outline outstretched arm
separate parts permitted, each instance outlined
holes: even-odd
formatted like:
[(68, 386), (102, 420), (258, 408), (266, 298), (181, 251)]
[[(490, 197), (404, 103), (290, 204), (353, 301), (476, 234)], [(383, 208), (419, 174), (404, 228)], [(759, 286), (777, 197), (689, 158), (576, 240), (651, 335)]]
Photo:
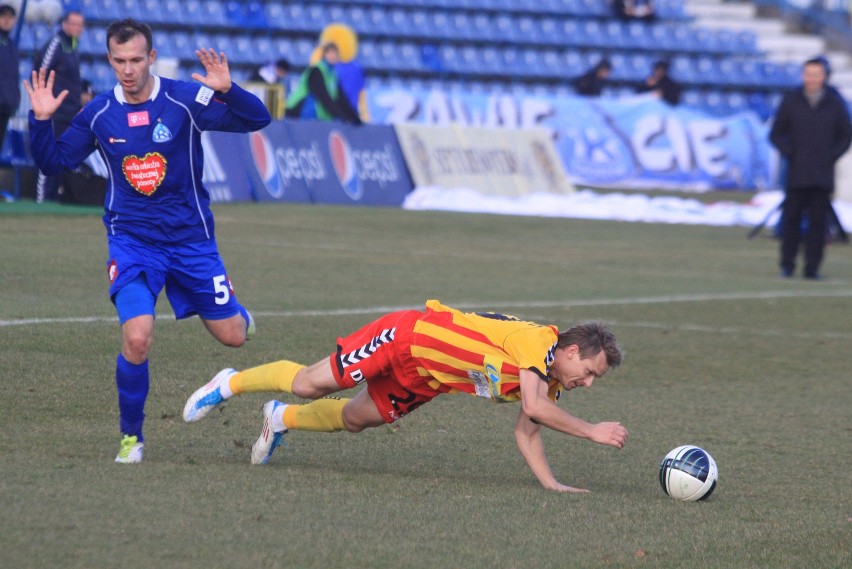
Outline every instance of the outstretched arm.
[(587, 489), (576, 488), (559, 483), (555, 478), (549, 466), (545, 453), (542, 439), (540, 434), (541, 426), (535, 423), (521, 410), (519, 414), (514, 433), (519, 450), (533, 473), (545, 489), (561, 492), (576, 493), (588, 493)]

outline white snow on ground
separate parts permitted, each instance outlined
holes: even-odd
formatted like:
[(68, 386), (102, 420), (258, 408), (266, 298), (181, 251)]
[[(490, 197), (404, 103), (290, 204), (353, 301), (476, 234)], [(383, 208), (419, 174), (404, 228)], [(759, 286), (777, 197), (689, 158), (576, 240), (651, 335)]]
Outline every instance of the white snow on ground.
[[(568, 195), (558, 195), (550, 193), (534, 193), (519, 197), (502, 197), (485, 195), (471, 189), (449, 189), (438, 187), (419, 187), (407, 196), (402, 208), (413, 210), (438, 210), (463, 212), (611, 220), (636, 222), (694, 224), (724, 226), (755, 226), (770, 216), (769, 226), (778, 220), (778, 207), (783, 199), (783, 191), (769, 191), (757, 193), (747, 204), (724, 201), (706, 204), (690, 197), (650, 196), (639, 193), (599, 193), (589, 190), (580, 190)], [(834, 208), (843, 226), (852, 230), (852, 202), (834, 201)]]

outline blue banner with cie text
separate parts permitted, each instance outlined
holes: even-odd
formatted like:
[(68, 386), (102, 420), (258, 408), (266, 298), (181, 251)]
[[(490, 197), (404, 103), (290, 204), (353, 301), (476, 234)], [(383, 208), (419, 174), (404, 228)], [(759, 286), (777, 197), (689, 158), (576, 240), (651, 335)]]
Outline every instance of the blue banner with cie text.
[(295, 120), (275, 121), (261, 131), (246, 135), (217, 132), (204, 132), (205, 159), (204, 182), (214, 202), (233, 201), (286, 202), (399, 207), (413, 187), (392, 126), (366, 125), (358, 127), (337, 123)]
[(490, 94), (417, 89), (382, 89), (367, 91), (370, 114), (375, 123), (388, 124), (406, 123), (513, 128), (541, 127), (549, 130), (569, 177), (576, 184), (630, 188), (657, 187), (704, 189), (763, 189), (777, 187), (777, 154), (768, 142), (768, 127), (751, 111), (725, 117), (712, 117), (685, 106), (672, 107), (648, 95), (613, 98), (557, 97), (498, 93)]

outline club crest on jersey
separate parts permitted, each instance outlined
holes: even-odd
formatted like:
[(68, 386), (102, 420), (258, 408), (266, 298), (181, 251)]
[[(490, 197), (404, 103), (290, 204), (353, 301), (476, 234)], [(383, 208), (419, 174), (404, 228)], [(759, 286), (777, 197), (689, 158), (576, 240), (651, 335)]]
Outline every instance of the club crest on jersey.
[(158, 188), (162, 182), (165, 176), (167, 163), (165, 157), (161, 154), (157, 152), (151, 152), (140, 158), (134, 155), (130, 155), (125, 157), (122, 162), (122, 170), (129, 184), (137, 191), (147, 196), (152, 195)]
[(172, 133), (165, 124), (163, 124), (159, 118), (157, 124), (153, 131), (152, 138), (153, 142), (158, 143), (162, 143), (170, 141), (173, 137)]

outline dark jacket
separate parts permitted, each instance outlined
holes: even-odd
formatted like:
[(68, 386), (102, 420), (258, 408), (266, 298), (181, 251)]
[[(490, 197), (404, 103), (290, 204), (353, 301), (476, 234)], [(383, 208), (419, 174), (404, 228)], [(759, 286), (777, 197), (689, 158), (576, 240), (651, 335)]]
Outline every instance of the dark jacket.
[(607, 81), (604, 79), (598, 76), (598, 68), (597, 66), (575, 79), (573, 83), (574, 89), (577, 94), (587, 96), (600, 96)]
[(835, 180), (834, 164), (848, 149), (852, 140), (852, 128), (846, 104), (841, 95), (832, 87), (826, 86), (822, 99), (813, 109), (801, 89), (786, 94), (779, 107), (770, 134), (770, 141), (788, 161), (787, 180), (786, 187), (792, 189), (815, 187), (833, 191)]
[(60, 29), (57, 33), (36, 55), (34, 62), (35, 69), (46, 68), (48, 72), (55, 71), (54, 94), (58, 95), (62, 90), (68, 89), (68, 95), (53, 116), (53, 120), (61, 122), (70, 122), (79, 111), (81, 107), (81, 97), (82, 87), (80, 73), (80, 65), (76, 39), (69, 37)]
[(678, 104), (680, 100), (682, 91), (680, 84), (673, 80), (668, 75), (664, 75), (655, 85), (650, 85), (644, 84), (640, 86), (637, 92), (642, 93), (659, 91), (662, 99), (669, 104), (674, 106)]
[(0, 114), (14, 115), (20, 103), (20, 93), (19, 56), (17, 47), (10, 37), (8, 33), (0, 32)]

